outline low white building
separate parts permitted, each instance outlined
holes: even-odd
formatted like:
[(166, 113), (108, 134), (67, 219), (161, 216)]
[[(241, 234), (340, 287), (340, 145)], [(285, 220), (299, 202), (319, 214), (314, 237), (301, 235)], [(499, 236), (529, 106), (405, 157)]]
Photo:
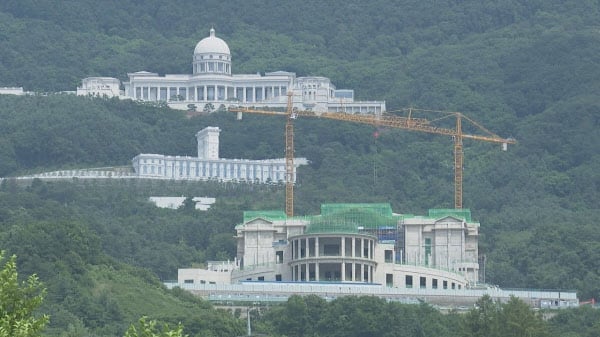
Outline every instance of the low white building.
[(353, 89), (337, 89), (329, 78), (317, 76), (296, 77), (295, 73), (283, 71), (268, 72), (264, 74), (232, 74), (232, 55), (226, 42), (216, 36), (215, 30), (211, 28), (209, 36), (199, 41), (194, 50), (192, 61), (192, 74), (170, 74), (160, 75), (154, 72), (142, 71), (128, 73), (128, 79), (121, 87), (118, 79), (107, 77), (91, 77), (83, 79), (81, 87), (77, 88), (77, 95), (86, 95), (118, 97), (151, 102), (165, 102), (172, 108), (186, 110), (212, 111), (221, 107), (237, 106), (248, 107), (256, 106), (285, 109), (287, 105), (287, 92), (293, 92), (293, 106), (301, 110), (311, 110), (321, 112), (339, 112), (373, 114), (380, 114), (386, 110), (384, 101), (356, 101)]
[[(458, 209), (432, 209), (427, 216), (402, 215), (393, 213), (389, 204), (323, 204), (320, 215), (289, 218), (282, 211), (245, 211), (243, 223), (236, 226), (237, 252), (235, 267), (226, 283), (236, 283), (248, 281), (361, 283), (371, 283), (400, 288), (445, 289), (462, 289), (478, 283), (478, 223), (470, 221), (470, 210)], [(192, 269), (180, 269), (178, 283), (221, 282), (205, 273), (201, 274), (204, 279), (194, 278), (199, 272)]]
[[(149, 200), (154, 203), (157, 207), (164, 208), (177, 209), (183, 205), (187, 197), (154, 197), (149, 197)], [(193, 197), (192, 200), (195, 204), (195, 209), (203, 211), (207, 210), (216, 202), (216, 198), (202, 197)]]
[(20, 95), (25, 95), (25, 93), (23, 89), (23, 87), (0, 87), (0, 94)]
[(85, 96), (89, 95), (103, 97), (103, 96), (110, 97), (118, 97), (121, 95), (120, 88), (120, 82), (118, 79), (110, 77), (89, 77), (82, 80), (82, 85), (77, 88), (76, 94), (78, 95)]
[[(221, 130), (217, 127), (208, 127), (196, 133), (198, 157), (184, 156), (174, 156), (155, 154), (140, 154), (132, 159), (134, 171), (138, 177), (146, 178), (184, 180), (208, 180), (259, 183), (285, 183), (286, 175), (285, 158), (260, 160), (238, 159), (224, 159), (219, 157), (219, 134)], [(305, 165), (309, 162), (304, 158), (295, 158), (292, 182), (296, 182), (296, 168), (301, 165)]]

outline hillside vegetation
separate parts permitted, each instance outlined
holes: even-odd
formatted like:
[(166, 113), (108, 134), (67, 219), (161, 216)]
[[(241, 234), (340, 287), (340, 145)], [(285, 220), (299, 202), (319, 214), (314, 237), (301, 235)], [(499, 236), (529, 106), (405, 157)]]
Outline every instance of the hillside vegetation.
[[(8, 0), (0, 3), (0, 86), (21, 86), (40, 95), (17, 97), (0, 95), (0, 177), (67, 168), (127, 166), (137, 153), (196, 154), (194, 133), (207, 126), (221, 127), (221, 158), (275, 158), (284, 156), (283, 118), (246, 115), (241, 122), (227, 111), (188, 119), (180, 111), (112, 99), (92, 99), (63, 94), (41, 94), (74, 89), (86, 76), (114, 76), (126, 80), (126, 73), (143, 70), (165, 73), (190, 73), (193, 47), (213, 25), (232, 50), (234, 74), (283, 70), (330, 77), (339, 88), (354, 88), (359, 99), (383, 99), (391, 111), (410, 106), (463, 112), (503, 137), (515, 137), (519, 142), (505, 153), (492, 144), (465, 141), (464, 204), (481, 224), (480, 250), (486, 257), (486, 281), (505, 287), (576, 289), (582, 299), (600, 296), (600, 234), (597, 223), (600, 213), (600, 62), (599, 1), (467, 1), (447, 2), (417, 1), (307, 1), (282, 4), (274, 1), (180, 1), (175, 4), (159, 1), (81, 1), (65, 3)], [(283, 209), (283, 187), (205, 183), (131, 182), (35, 182), (29, 187), (6, 181), (0, 185), (0, 244), (9, 254), (16, 253), (25, 274), (37, 273), (49, 288), (50, 332), (57, 336), (71, 324), (98, 335), (118, 335), (142, 314), (150, 314), (175, 324), (184, 317), (131, 301), (132, 288), (160, 288), (159, 280), (175, 279), (177, 268), (217, 258), (234, 257), (233, 226), (241, 221), (243, 209)], [(321, 202), (390, 202), (395, 212), (421, 214), (429, 208), (448, 208), (453, 206), (452, 138), (314, 119), (297, 119), (296, 124), (296, 156), (309, 158), (310, 165), (299, 168), (295, 214), (318, 214)], [(150, 195), (216, 196), (218, 202), (207, 212), (156, 209), (146, 201)], [(238, 334), (243, 323), (165, 289), (139, 296), (166, 296), (163, 302), (199, 306), (234, 329), (222, 336)], [(132, 287), (113, 291), (120, 296), (108, 297), (105, 289), (118, 289), (130, 278)], [(204, 319), (198, 320), (193, 333), (201, 333)]]

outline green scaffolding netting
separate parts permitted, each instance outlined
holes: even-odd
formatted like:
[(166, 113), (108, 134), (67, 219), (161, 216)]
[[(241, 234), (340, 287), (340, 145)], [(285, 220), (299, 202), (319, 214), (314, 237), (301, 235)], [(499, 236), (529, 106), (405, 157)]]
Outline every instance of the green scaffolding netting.
[(390, 230), (395, 229), (400, 216), (393, 214), (390, 204), (323, 204), (321, 207), (321, 215), (309, 218), (309, 223), (305, 231), (306, 234), (327, 233), (370, 233), (375, 234), (380, 230)]

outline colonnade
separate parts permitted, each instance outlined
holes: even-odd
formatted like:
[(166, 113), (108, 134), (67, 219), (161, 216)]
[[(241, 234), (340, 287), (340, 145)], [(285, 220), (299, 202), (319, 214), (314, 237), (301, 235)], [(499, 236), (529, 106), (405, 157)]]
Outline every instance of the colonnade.
[(132, 95), (136, 100), (153, 101), (216, 101), (237, 100), (242, 103), (248, 103), (266, 101), (281, 96), (285, 96), (287, 92), (287, 86), (283, 85), (269, 85), (236, 86), (216, 85), (177, 86), (143, 85), (134, 85)]
[[(253, 181), (257, 180), (262, 183), (269, 181), (276, 182), (285, 180), (285, 167), (284, 163), (267, 163), (235, 162), (217, 161), (179, 160), (155, 160), (155, 163), (149, 162), (142, 162), (148, 159), (141, 159), (141, 162), (136, 170), (140, 176), (163, 176), (167, 178), (206, 179), (210, 178), (229, 179), (244, 179), (248, 181)], [(295, 182), (295, 173), (293, 178)]]
[(320, 236), (303, 236), (291, 240), (292, 257), (290, 264), (292, 268), (292, 281), (334, 281), (343, 282), (347, 281), (362, 282), (373, 282), (373, 274), (376, 263), (373, 256), (375, 239), (370, 237), (353, 235), (355, 236), (338, 236), (334, 237)]

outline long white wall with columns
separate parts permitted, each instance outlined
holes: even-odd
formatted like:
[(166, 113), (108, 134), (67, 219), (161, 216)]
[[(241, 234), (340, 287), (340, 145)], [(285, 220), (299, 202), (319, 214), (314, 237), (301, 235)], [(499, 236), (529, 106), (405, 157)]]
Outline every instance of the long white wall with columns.
[[(238, 159), (227, 159), (219, 158), (219, 134), (221, 130), (217, 127), (207, 127), (196, 134), (198, 145), (198, 157), (184, 156), (175, 156), (156, 154), (140, 154), (132, 159), (133, 168), (138, 177), (159, 178), (181, 180), (210, 180), (261, 183), (285, 183), (286, 172), (285, 163), (285, 158), (258, 160)], [(296, 167), (307, 164), (307, 158), (295, 158), (292, 182), (296, 182)]]

